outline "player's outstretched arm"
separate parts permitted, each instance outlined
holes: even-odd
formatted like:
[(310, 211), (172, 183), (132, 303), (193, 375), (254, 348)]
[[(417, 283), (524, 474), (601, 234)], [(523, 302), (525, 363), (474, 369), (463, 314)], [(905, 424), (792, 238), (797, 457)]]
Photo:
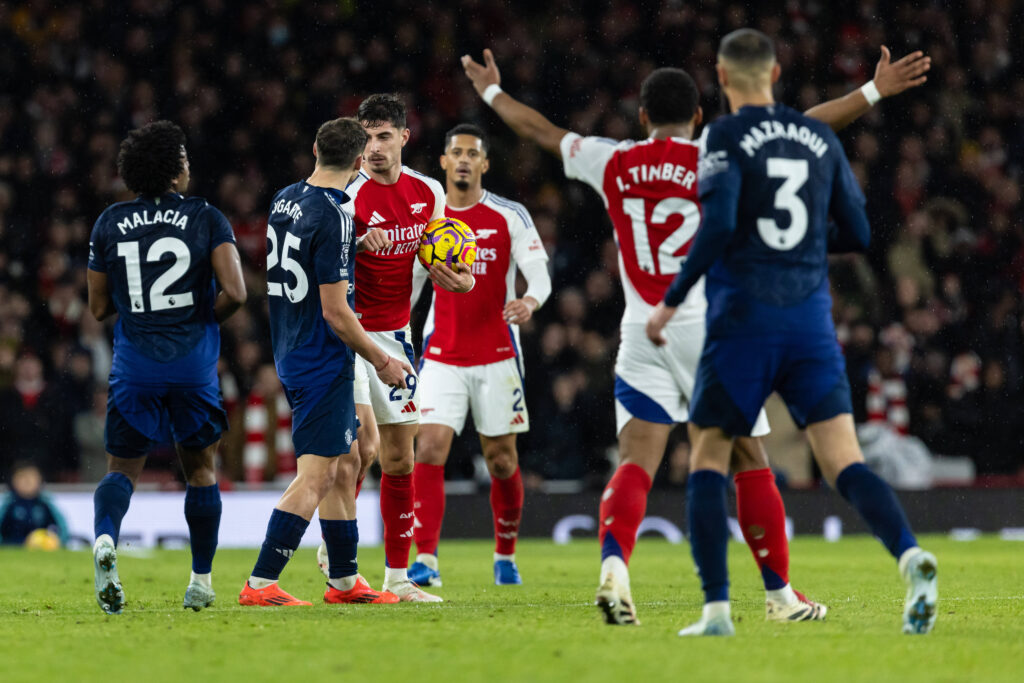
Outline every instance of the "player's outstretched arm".
[(407, 363), (393, 358), (378, 347), (368, 336), (347, 301), (348, 279), (319, 286), (324, 319), (344, 343), (372, 364), (381, 380), (391, 387), (406, 388), (405, 377), (412, 374), (412, 368)]
[(90, 269), (87, 272), (88, 303), (90, 311), (98, 321), (102, 321), (116, 312), (109, 290), (107, 274)]
[(540, 113), (532, 108), (516, 100), (500, 89), (500, 73), (497, 67), (491, 49), (485, 49), (483, 53), (484, 64), (477, 63), (468, 54), (462, 57), (461, 62), (476, 91), (484, 100), (519, 136), (529, 139), (556, 156), (561, 157), (560, 142), (569, 131), (556, 126)]
[(895, 62), (891, 62), (891, 53), (883, 44), (873, 80), (844, 96), (818, 105), (806, 111), (805, 115), (824, 122), (837, 131), (842, 129), (867, 112), (881, 99), (899, 94), (908, 89), (922, 85), (928, 79), (926, 74), (930, 69), (932, 59), (919, 50), (909, 54)]
[(218, 323), (222, 322), (231, 316), (246, 302), (247, 296), (239, 255), (234, 242), (226, 242), (216, 246), (211, 255), (211, 263), (221, 290), (218, 294), (214, 304), (214, 314)]

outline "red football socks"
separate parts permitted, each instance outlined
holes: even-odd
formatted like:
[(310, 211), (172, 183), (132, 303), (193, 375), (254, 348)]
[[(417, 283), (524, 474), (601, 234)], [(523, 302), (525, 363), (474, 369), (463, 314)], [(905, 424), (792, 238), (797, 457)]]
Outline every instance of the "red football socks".
[(414, 506), (415, 515), (414, 538), (419, 554), (436, 554), (441, 530), (445, 507), (444, 466), (421, 463), (416, 463), (413, 472)]
[(524, 491), (521, 473), (518, 466), (513, 475), (505, 479), (498, 479), (492, 475), (490, 499), (493, 515), (496, 541), (495, 552), (501, 555), (514, 555), (522, 513), (524, 498)]
[(738, 520), (744, 537), (761, 571), (766, 590), (782, 589), (789, 581), (788, 572), (789, 565), (788, 542), (786, 531), (785, 509), (771, 469), (766, 468), (739, 473), (734, 476), (737, 498)]
[(645, 514), (648, 494), (652, 485), (651, 478), (643, 468), (635, 464), (627, 463), (619, 466), (604, 490), (599, 510), (599, 535), (602, 551), (602, 560), (611, 555), (618, 555), (627, 565), (636, 542), (637, 532)]
[(383, 533), (387, 567), (401, 569), (408, 567), (409, 552), (413, 538), (414, 515), (413, 508), (413, 474), (393, 476), (383, 473), (380, 485), (380, 506), (384, 529)]

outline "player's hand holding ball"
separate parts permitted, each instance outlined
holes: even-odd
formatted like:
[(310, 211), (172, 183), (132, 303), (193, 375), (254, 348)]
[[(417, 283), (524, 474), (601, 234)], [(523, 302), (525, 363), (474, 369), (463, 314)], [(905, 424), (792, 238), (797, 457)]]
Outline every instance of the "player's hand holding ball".
[(388, 238), (385, 230), (378, 228), (371, 228), (361, 237), (357, 239), (357, 251), (362, 252), (373, 252), (385, 250), (393, 246), (393, 242)]
[(375, 362), (374, 365), (378, 378), (388, 386), (405, 390), (407, 387), (405, 378), (413, 372), (411, 366), (406, 362), (398, 360), (387, 354), (383, 354), (386, 360), (382, 362)]
[(438, 286), (455, 293), (464, 293), (471, 290), (475, 281), (470, 269), (477, 256), (477, 248), (475, 236), (469, 226), (457, 219), (442, 217), (432, 220), (421, 235), (418, 259), (423, 266), (429, 270), (429, 278)]

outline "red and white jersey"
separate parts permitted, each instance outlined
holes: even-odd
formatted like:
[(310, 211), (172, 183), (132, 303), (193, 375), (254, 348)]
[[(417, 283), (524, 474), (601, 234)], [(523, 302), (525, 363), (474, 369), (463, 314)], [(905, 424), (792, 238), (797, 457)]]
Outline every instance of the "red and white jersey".
[[(701, 220), (698, 198), (697, 177), (699, 147), (697, 143), (683, 138), (653, 139), (619, 142), (605, 138), (586, 137), (570, 132), (564, 136), (560, 145), (566, 177), (586, 182), (601, 195), (612, 222), (619, 251), (619, 266), (626, 302), (622, 323), (646, 323), (653, 308), (660, 302), (689, 251)], [(702, 279), (689, 293), (672, 320), (703, 318), (706, 308)]]
[(391, 185), (380, 184), (362, 170), (345, 191), (352, 200), (342, 207), (354, 216), (357, 238), (372, 228), (382, 228), (393, 243), (391, 249), (375, 252), (361, 252), (356, 255), (355, 278), (356, 312), (365, 331), (400, 331), (409, 323), (412, 286), (411, 272), (419, 246), (419, 239), (431, 219), (442, 215), (446, 193), (438, 181), (403, 166), (399, 180)]
[(479, 202), (467, 208), (446, 207), (445, 216), (463, 221), (473, 230), (477, 241), (477, 257), (471, 268), (476, 282), (471, 292), (458, 294), (436, 287), (430, 311), (424, 328), (423, 357), (456, 366), (471, 366), (491, 364), (519, 355), (518, 326), (510, 325), (503, 320), (504, 305), (515, 298), (516, 266), (535, 261), (547, 261), (547, 254), (529, 214), (523, 205), (485, 191)]

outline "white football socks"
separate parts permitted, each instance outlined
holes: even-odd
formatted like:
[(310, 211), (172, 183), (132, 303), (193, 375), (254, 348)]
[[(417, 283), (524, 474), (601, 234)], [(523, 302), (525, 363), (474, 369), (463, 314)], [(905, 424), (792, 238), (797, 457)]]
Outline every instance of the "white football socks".
[(355, 585), (359, 574), (349, 576), (337, 578), (332, 578), (328, 580), (328, 584), (334, 588), (341, 591), (350, 591)]
[(702, 620), (706, 622), (719, 617), (723, 617), (727, 620), (731, 620), (730, 602), (727, 600), (723, 601), (714, 601), (705, 603), (703, 609), (702, 616)]
[(620, 587), (627, 591), (630, 589), (630, 582), (628, 568), (623, 559), (615, 555), (611, 555), (602, 561), (599, 581), (599, 585), (604, 583), (609, 575), (613, 575)]
[(197, 584), (208, 590), (212, 590), (212, 573), (198, 574), (192, 571), (190, 581), (191, 584)]
[(438, 571), (439, 564), (438, 563), (438, 559), (436, 555), (429, 553), (418, 553), (416, 557), (416, 562), (421, 563), (433, 570)]
[(505, 560), (515, 562), (515, 557), (514, 553), (512, 554), (500, 554), (495, 551), (493, 558), (495, 562)]
[(407, 568), (397, 568), (385, 567), (385, 576), (384, 585), (387, 586), (408, 582), (407, 572)]
[(265, 578), (250, 576), (248, 580), (249, 586), (256, 590), (261, 590), (277, 582), (278, 581)]
[(779, 589), (765, 591), (767, 599), (783, 605), (790, 605), (799, 601), (790, 584), (788, 582), (783, 588)]

